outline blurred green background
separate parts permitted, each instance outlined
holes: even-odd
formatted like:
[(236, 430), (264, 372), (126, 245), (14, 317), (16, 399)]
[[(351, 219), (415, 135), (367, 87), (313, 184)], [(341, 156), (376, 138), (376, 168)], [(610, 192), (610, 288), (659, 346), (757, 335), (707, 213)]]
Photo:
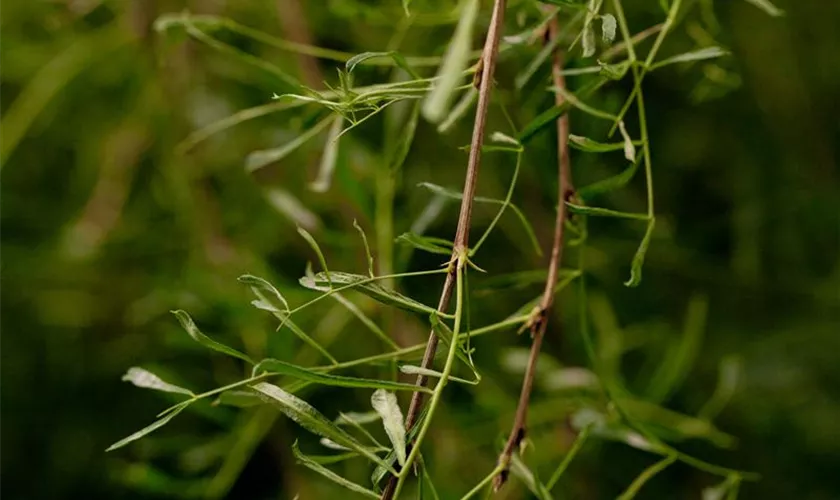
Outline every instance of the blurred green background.
[[(311, 451), (318, 441), (271, 411), (196, 406), (156, 433), (127, 448), (105, 455), (108, 445), (151, 422), (170, 400), (119, 381), (128, 366), (144, 366), (172, 382), (203, 391), (243, 377), (241, 364), (201, 348), (184, 334), (169, 310), (186, 308), (207, 333), (254, 355), (320, 362), (291, 336), (277, 334), (273, 320), (249, 305), (250, 293), (235, 279), (246, 272), (269, 278), (296, 304), (313, 296), (295, 283), (313, 256), (294, 226), (309, 228), (324, 249), (332, 269), (363, 272), (366, 260), (352, 223), (355, 218), (376, 240), (376, 171), (382, 168), (384, 144), (393, 132), (378, 118), (344, 137), (332, 186), (325, 194), (311, 191), (324, 139), (318, 138), (277, 164), (249, 175), (242, 166), (248, 153), (286, 143), (306, 126), (314, 108), (265, 115), (219, 133), (186, 152), (177, 147), (191, 132), (240, 110), (266, 104), (285, 85), (277, 77), (188, 38), (181, 28), (155, 32), (153, 22), (161, 14), (183, 11), (222, 15), (283, 38), (353, 53), (396, 47), (410, 55), (441, 55), (454, 26), (445, 1), (413, 1), (418, 19), (396, 40), (405, 18), (399, 3), (352, 0), (241, 2), (218, 0), (166, 1), (2, 1), (0, 45), (2, 115), (2, 493), (7, 499), (86, 498), (328, 498), (344, 494), (294, 464), (289, 447), (296, 438)], [(840, 136), (840, 2), (778, 0), (788, 15), (774, 19), (745, 1), (687, 1), (690, 12), (662, 49), (667, 56), (713, 42), (733, 51), (726, 59), (662, 69), (646, 78), (658, 221), (640, 288), (622, 286), (643, 229), (640, 224), (593, 221), (590, 228), (591, 315), (600, 340), (616, 342), (626, 386), (644, 396), (657, 367), (674, 356), (687, 314), (699, 314), (699, 341), (684, 354), (690, 367), (680, 388), (662, 401), (669, 408), (695, 415), (715, 390), (721, 369), (735, 384), (731, 400), (716, 419), (717, 426), (739, 440), (729, 451), (690, 441), (680, 446), (709, 460), (763, 474), (762, 481), (742, 485), (743, 498), (840, 499), (840, 185), (836, 166)], [(529, 341), (510, 332), (477, 339), (477, 362), (486, 378), (478, 388), (451, 387), (435, 423), (428, 458), (442, 498), (458, 497), (494, 467), (496, 442), (509, 427), (521, 377), (504, 363)], [(470, 129), (469, 117), (446, 136), (422, 122), (395, 191), (393, 236), (408, 230), (429, 203), (430, 193), (413, 187), (423, 180), (460, 189)], [(625, 446), (591, 441), (564, 480), (568, 498), (613, 498), (654, 458)], [(527, 153), (514, 199), (531, 220), (545, 249), (550, 242), (555, 192), (551, 134), (546, 132)], [(336, 304), (325, 304), (300, 317), (301, 324), (343, 360), (381, 351), (382, 345)], [(535, 466), (550, 471), (569, 445), (563, 394), (538, 389), (532, 414)], [(506, 215), (477, 260), (491, 275), (545, 266), (529, 247), (515, 219)], [(220, 38), (295, 75), (314, 87), (337, 82), (334, 62), (318, 61), (223, 33)], [(498, 90), (520, 126), (550, 104), (549, 94), (536, 87), (523, 99), (510, 94), (511, 81), (537, 50), (517, 47), (501, 55)], [(544, 350), (569, 366), (587, 366), (575, 325), (576, 296), (563, 292)], [(640, 498), (700, 498), (700, 490), (719, 479), (675, 464), (643, 490)], [(503, 317), (541, 291), (539, 284), (502, 293), (475, 293), (471, 314), (478, 325)], [(304, 396), (331, 418), (340, 410), (366, 410), (368, 393), (319, 387)], [(362, 303), (404, 346), (422, 342), (427, 334), (420, 320)], [(623, 169), (620, 157), (573, 153), (574, 177), (579, 186)], [(509, 157), (487, 155), (478, 190), (489, 196), (502, 197), (511, 173)], [(631, 30), (638, 32), (665, 18), (657, 2), (625, 2)], [(640, 174), (628, 187), (602, 199), (604, 205), (644, 211), (644, 182)], [(429, 304), (435, 304), (441, 280), (424, 278), (399, 283), (400, 289)], [(397, 246), (394, 268), (420, 270), (440, 265), (440, 257), (409, 253)], [(458, 211), (451, 202), (431, 222), (427, 233), (451, 239)], [(594, 103), (616, 110), (630, 89), (629, 80), (607, 87)], [(574, 111), (572, 132), (598, 138), (604, 127)], [(367, 85), (391, 78), (384, 68), (363, 68), (356, 80)], [(487, 226), (495, 210), (477, 207), (474, 235)], [(515, 33), (522, 2), (512, 2), (508, 30)], [(365, 469), (358, 463), (341, 471), (364, 483)], [(496, 107), (487, 130), (508, 130)], [(506, 498), (527, 498), (521, 488), (511, 487)], [(483, 2), (482, 27), (488, 22), (489, 2)], [(377, 370), (365, 367), (355, 374), (377, 376)], [(570, 67), (593, 64), (573, 58)]]

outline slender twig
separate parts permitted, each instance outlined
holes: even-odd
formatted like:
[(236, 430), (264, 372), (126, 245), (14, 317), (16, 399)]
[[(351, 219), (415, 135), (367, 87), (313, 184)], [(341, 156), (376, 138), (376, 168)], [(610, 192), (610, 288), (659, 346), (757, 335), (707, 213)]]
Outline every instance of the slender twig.
[[(483, 52), (483, 65), (477, 106), (461, 206), (453, 249), (453, 263), (450, 267), (440, 297), (437, 310), (443, 314), (448, 307), (458, 271), (455, 263), (459, 257), (467, 252), (473, 202), (478, 176), (488, 108), (504, 18), (506, 0), (495, 0), (491, 22), (488, 30)], [(410, 430), (416, 423), (424, 402), (423, 394), (416, 392), (412, 397), (406, 417), (406, 429)], [(438, 337), (433, 330), (429, 335), (421, 367), (428, 369), (432, 367), (438, 344)], [(382, 500), (393, 499), (398, 480), (396, 476), (391, 476), (381, 496)], [(425, 386), (428, 378), (420, 374), (415, 383), (419, 386)], [(453, 344), (457, 344), (457, 340), (453, 338)]]
[[(544, 293), (530, 326), (532, 341), (531, 349), (512, 429), (504, 449), (498, 460), (500, 471), (494, 481), (494, 490), (498, 490), (506, 481), (508, 474), (508, 466), (513, 452), (518, 448), (525, 437), (529, 402), (535, 374), (538, 357), (548, 321), (548, 315), (553, 304), (555, 286), (562, 257), (564, 225), (566, 217), (566, 202), (573, 193), (568, 146), (569, 127), (568, 114), (563, 114), (557, 121), (558, 173), (558, 204), (554, 232), (554, 238)], [(562, 72), (563, 58), (561, 52), (556, 50), (553, 61), (552, 72), (555, 87), (565, 89), (565, 80)], [(555, 17), (549, 25), (548, 35), (549, 41), (558, 36), (558, 23)], [(561, 105), (564, 99), (561, 94), (556, 93), (556, 105)]]

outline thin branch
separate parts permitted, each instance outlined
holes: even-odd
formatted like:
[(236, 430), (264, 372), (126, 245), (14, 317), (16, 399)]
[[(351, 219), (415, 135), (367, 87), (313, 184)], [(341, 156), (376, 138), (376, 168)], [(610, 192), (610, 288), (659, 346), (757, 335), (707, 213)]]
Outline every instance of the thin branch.
[[(494, 490), (498, 491), (507, 479), (509, 463), (512, 455), (519, 447), (526, 434), (528, 407), (537, 365), (537, 361), (543, 339), (547, 326), (549, 313), (553, 304), (554, 293), (558, 272), (562, 258), (564, 225), (566, 217), (566, 202), (573, 193), (568, 145), (569, 129), (568, 113), (557, 119), (558, 169), (558, 205), (554, 231), (554, 240), (548, 270), (548, 275), (542, 299), (530, 326), (532, 345), (512, 429), (505, 447), (498, 460), (500, 472), (494, 480)], [(563, 58), (559, 50), (554, 53), (552, 72), (555, 87), (565, 89), (565, 80), (562, 72)], [(547, 43), (558, 36), (558, 23), (556, 18), (549, 24)], [(562, 105), (564, 99), (561, 94), (556, 93), (556, 105)]]
[[(452, 262), (443, 287), (437, 309), (439, 313), (444, 313), (448, 308), (457, 272), (456, 260), (467, 252), (472, 210), (479, 170), (488, 108), (504, 18), (506, 0), (495, 0), (491, 22), (488, 30), (483, 52), (483, 64), (476, 112), (461, 206), (453, 249)], [(423, 393), (415, 392), (412, 397), (406, 419), (406, 429), (410, 430), (416, 423), (424, 402)], [(438, 337), (433, 330), (429, 335), (421, 367), (427, 369), (432, 367), (438, 344)], [(392, 500), (397, 484), (397, 477), (391, 476), (381, 496), (382, 500)], [(415, 385), (425, 386), (428, 378), (420, 374)]]

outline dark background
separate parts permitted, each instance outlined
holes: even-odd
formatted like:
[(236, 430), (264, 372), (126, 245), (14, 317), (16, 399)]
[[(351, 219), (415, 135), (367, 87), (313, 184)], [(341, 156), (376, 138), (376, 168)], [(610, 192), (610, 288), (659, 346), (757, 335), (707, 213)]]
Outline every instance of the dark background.
[[(332, 269), (364, 270), (364, 254), (352, 225), (354, 217), (374, 237), (374, 174), (383, 159), (383, 123), (378, 119), (346, 136), (331, 190), (321, 195), (306, 189), (317, 168), (322, 138), (253, 175), (241, 168), (248, 152), (285, 143), (300, 131), (307, 113), (274, 114), (241, 124), (182, 154), (175, 147), (193, 130), (245, 108), (267, 103), (280, 84), (275, 78), (192, 40), (177, 29), (158, 34), (151, 27), (158, 14), (183, 10), (216, 14), (291, 40), (305, 18), (315, 45), (354, 53), (385, 48), (403, 15), (399, 2), (305, 1), (302, 14), (292, 12), (297, 2), (2, 1), (2, 85), (2, 492), (5, 498), (168, 498), (173, 497), (312, 498), (342, 495), (293, 463), (289, 446), (296, 437), (313, 450), (315, 439), (267, 409), (240, 411), (200, 404), (145, 440), (106, 455), (108, 445), (148, 424), (170, 400), (119, 381), (128, 366), (143, 366), (176, 383), (201, 391), (237, 380), (243, 369), (237, 362), (200, 348), (185, 335), (168, 310), (186, 308), (207, 333), (249, 352), (289, 357), (303, 348), (289, 335), (275, 334), (272, 320), (249, 305), (249, 293), (235, 278), (247, 272), (269, 278), (296, 304), (312, 296), (295, 284), (313, 254), (294, 229), (303, 220), (324, 248)], [(840, 237), (840, 195), (837, 167), (840, 114), (840, 2), (777, 0), (788, 16), (772, 18), (746, 2), (718, 0), (713, 7), (720, 30), (701, 12), (710, 2), (685, 2), (692, 9), (663, 47), (664, 56), (692, 49), (706, 34), (733, 53), (723, 60), (667, 67), (646, 78), (658, 222), (639, 288), (623, 287), (642, 225), (592, 220), (589, 264), (594, 324), (619, 339), (625, 383), (639, 395), (681, 331), (691, 300), (709, 303), (701, 342), (691, 354), (692, 367), (679, 390), (663, 401), (668, 408), (695, 414), (714, 391), (721, 361), (739, 368), (735, 393), (715, 424), (739, 439), (731, 451), (688, 442), (683, 448), (715, 462), (759, 472), (763, 480), (742, 486), (743, 498), (840, 499)], [(528, 341), (505, 332), (477, 340), (477, 360), (486, 380), (475, 390), (451, 387), (434, 427), (429, 458), (442, 498), (458, 497), (493, 468), (495, 439), (508, 429), (520, 377), (502, 368), (505, 349)], [(430, 198), (414, 184), (427, 180), (460, 189), (470, 128), (469, 117), (447, 136), (422, 122), (397, 189), (394, 234), (405, 232)], [(565, 488), (571, 498), (607, 498), (616, 496), (654, 458), (625, 446), (592, 441), (571, 468)], [(551, 134), (544, 134), (527, 153), (515, 199), (531, 220), (544, 247), (550, 242), (554, 200)], [(382, 346), (334, 305), (304, 314), (301, 323), (343, 360), (379, 351)], [(489, 274), (540, 268), (545, 262), (531, 253), (515, 220), (506, 216), (478, 259)], [(563, 397), (536, 392), (534, 466), (549, 472), (569, 443), (556, 424), (563, 419)], [(573, 316), (574, 293), (562, 293), (553, 327), (544, 349), (570, 366), (587, 364)], [(228, 41), (308, 81), (336, 83), (335, 62), (311, 60), (232, 36)], [(718, 479), (676, 464), (642, 490), (640, 498), (695, 498)], [(454, 24), (417, 22), (399, 45), (406, 55), (441, 55)], [(505, 315), (539, 292), (539, 286), (474, 300), (472, 314), (478, 324)], [(344, 409), (365, 410), (367, 393), (325, 388), (304, 395), (329, 417)], [(620, 157), (573, 153), (574, 176), (579, 186), (622, 169)], [(505, 157), (488, 155), (482, 171), (480, 193), (501, 198), (511, 172)], [(394, 327), (400, 345), (422, 343), (425, 333), (419, 321), (373, 308), (371, 314)], [(510, 97), (511, 81), (536, 50), (516, 49), (501, 56), (498, 95)], [(627, 188), (601, 200), (607, 206), (644, 211), (644, 184), (641, 172)], [(664, 19), (657, 2), (625, 2), (631, 30), (639, 31)], [(519, 126), (550, 104), (550, 96), (537, 88), (527, 99), (510, 101)], [(399, 284), (405, 293), (434, 304), (441, 280), (425, 278)], [(278, 190), (294, 195), (310, 213), (297, 221), (271, 203)], [(628, 80), (609, 87), (591, 102), (616, 109), (630, 90)], [(450, 203), (428, 233), (451, 238), (458, 210)], [(571, 115), (573, 133), (595, 137), (603, 131), (577, 111)], [(414, 1), (411, 8), (433, 20), (447, 2)], [(419, 271), (440, 264), (440, 257), (415, 253), (406, 266)], [(365, 84), (387, 80), (387, 71), (367, 68), (357, 77)], [(476, 238), (495, 212), (480, 206), (474, 222)], [(504, 130), (505, 122), (496, 108), (487, 130)], [(365, 483), (361, 465), (341, 471)], [(484, 1), (481, 26), (486, 26), (489, 8)], [(364, 368), (356, 374), (376, 376), (376, 369)], [(569, 66), (592, 65), (574, 58)], [(515, 486), (507, 497), (523, 497)]]

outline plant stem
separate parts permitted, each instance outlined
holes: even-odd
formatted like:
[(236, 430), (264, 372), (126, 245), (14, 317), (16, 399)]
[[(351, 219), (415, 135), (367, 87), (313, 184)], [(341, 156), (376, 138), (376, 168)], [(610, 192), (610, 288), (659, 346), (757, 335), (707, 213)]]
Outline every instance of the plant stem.
[(419, 454), (422, 442), (430, 426), (433, 416), (440, 401), (443, 392), (453, 368), (459, 343), (456, 339), (460, 331), (464, 303), (463, 298), (463, 285), (466, 262), (466, 252), (457, 258), (455, 284), (456, 292), (456, 317), (453, 329), (453, 337), (442, 374), (430, 399), (427, 415), (416, 437), (415, 442), (405, 463), (396, 479), (397, 481), (393, 491), (393, 498), (397, 498), (406, 479), (412, 470), (411, 466)]
[[(490, 100), (490, 96), (505, 13), (506, 0), (495, 0), (491, 21), (486, 38), (482, 55), (484, 61), (466, 175), (461, 206), (453, 249), (453, 262), (467, 252), (472, 209), (480, 165), (481, 151), (484, 139), (484, 132)], [(459, 271), (456, 266), (450, 266), (441, 294), (437, 310), (443, 314), (448, 307), (456, 275)], [(406, 419), (406, 427), (409, 431), (416, 422), (423, 404), (423, 397), (419, 392), (413, 394)], [(432, 367), (437, 348), (438, 338), (433, 330), (429, 335), (421, 367), (428, 369)], [(394, 499), (398, 483), (398, 478), (392, 476), (382, 494), (382, 500)], [(428, 378), (420, 374), (417, 379), (416, 384), (421, 386), (426, 384)], [(457, 336), (453, 336), (451, 350), (458, 346)], [(445, 383), (445, 376), (438, 384)], [(400, 476), (404, 481), (404, 472)]]
[[(528, 407), (539, 353), (548, 322), (548, 315), (553, 304), (554, 293), (558, 272), (562, 258), (564, 229), (566, 217), (566, 202), (573, 193), (571, 178), (568, 145), (569, 127), (568, 114), (563, 114), (557, 121), (558, 175), (558, 204), (554, 232), (554, 238), (545, 287), (538, 313), (531, 325), (532, 345), (512, 429), (504, 449), (498, 460), (500, 471), (494, 481), (494, 490), (498, 490), (506, 481), (508, 474), (508, 468), (512, 453), (517, 449), (524, 438), (526, 431)], [(552, 69), (554, 87), (565, 90), (565, 81), (562, 71), (562, 55), (558, 50), (554, 56)], [(555, 17), (549, 25), (549, 41), (559, 35), (558, 23)], [(556, 106), (562, 105), (564, 100), (562, 94), (555, 94)]]

